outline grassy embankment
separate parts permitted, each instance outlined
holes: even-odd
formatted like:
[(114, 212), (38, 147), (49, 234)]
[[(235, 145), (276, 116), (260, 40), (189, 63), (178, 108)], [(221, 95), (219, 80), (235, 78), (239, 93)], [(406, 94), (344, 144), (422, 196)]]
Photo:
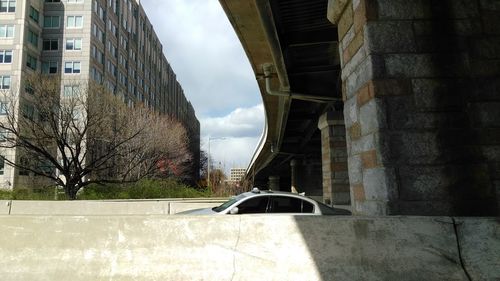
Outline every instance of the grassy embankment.
[[(165, 198), (183, 198), (210, 197), (211, 193), (206, 190), (201, 190), (185, 185), (174, 180), (142, 180), (136, 183), (126, 184), (90, 185), (78, 194), (78, 200), (92, 200), (115, 199), (142, 199)], [(56, 189), (53, 187), (36, 190), (22, 189), (11, 191), (0, 190), (0, 200), (56, 200)], [(57, 193), (57, 200), (67, 200), (66, 196), (60, 189)]]

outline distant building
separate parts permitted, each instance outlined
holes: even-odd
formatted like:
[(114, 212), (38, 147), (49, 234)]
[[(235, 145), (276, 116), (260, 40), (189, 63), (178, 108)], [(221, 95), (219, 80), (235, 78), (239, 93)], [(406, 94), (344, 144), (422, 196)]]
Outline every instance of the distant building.
[(230, 170), (230, 174), (229, 181), (235, 183), (241, 181), (244, 177), (246, 173), (246, 169), (244, 168), (231, 168)]
[[(104, 86), (130, 106), (141, 104), (162, 114), (169, 115), (181, 122), (187, 130), (190, 140), (189, 146), (193, 157), (192, 177), (194, 182), (199, 177), (200, 125), (192, 105), (186, 98), (176, 76), (162, 51), (162, 45), (138, 0), (2, 0), (0, 7), (0, 86), (1, 90), (18, 89), (19, 98), (29, 95), (23, 84), (25, 75), (38, 72), (61, 77), (61, 96), (74, 90), (75, 82), (85, 83), (92, 80)], [(0, 188), (10, 188), (27, 183), (26, 179), (33, 176), (28, 172), (8, 166), (0, 161)], [(23, 161), (15, 149), (5, 152), (4, 156), (17, 161)], [(31, 104), (24, 104), (25, 108)]]

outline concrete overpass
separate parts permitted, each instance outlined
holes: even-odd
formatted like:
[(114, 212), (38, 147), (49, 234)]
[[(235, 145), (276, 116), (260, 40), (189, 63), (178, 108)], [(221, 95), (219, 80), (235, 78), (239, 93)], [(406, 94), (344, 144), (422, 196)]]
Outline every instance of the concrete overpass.
[(296, 190), (321, 199), (328, 204), (351, 204), (354, 214), (373, 215), (499, 215), (500, 195), (500, 33), (500, 8), (497, 1), (475, 0), (471, 1), (307, 0), (219, 0), (239, 38), (253, 68), (262, 96), (266, 117), (266, 130), (249, 167), (247, 177), (257, 185), (283, 190)]

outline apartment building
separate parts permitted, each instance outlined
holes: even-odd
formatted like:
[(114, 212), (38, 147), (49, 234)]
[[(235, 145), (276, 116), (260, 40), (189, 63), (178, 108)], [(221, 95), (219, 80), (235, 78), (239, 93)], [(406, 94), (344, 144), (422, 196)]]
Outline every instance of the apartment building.
[[(74, 90), (77, 81), (82, 82), (93, 80), (103, 85), (130, 106), (142, 104), (163, 114), (171, 115), (185, 125), (191, 140), (190, 147), (194, 156), (193, 163), (199, 163), (200, 127), (193, 107), (184, 94), (182, 87), (176, 80), (176, 76), (162, 51), (162, 45), (138, 0), (0, 0), (0, 89), (19, 89), (19, 95), (27, 95), (23, 82), (23, 76), (33, 72), (40, 72), (61, 77), (61, 95), (67, 94)], [(15, 186), (29, 184), (33, 176), (26, 172), (0, 163), (0, 188), (10, 189)], [(17, 161), (16, 151), (3, 152)], [(193, 167), (193, 178), (198, 178), (198, 167)]]
[(244, 177), (246, 173), (246, 169), (244, 168), (231, 168), (230, 170), (230, 174), (229, 181), (235, 183), (240, 182)]

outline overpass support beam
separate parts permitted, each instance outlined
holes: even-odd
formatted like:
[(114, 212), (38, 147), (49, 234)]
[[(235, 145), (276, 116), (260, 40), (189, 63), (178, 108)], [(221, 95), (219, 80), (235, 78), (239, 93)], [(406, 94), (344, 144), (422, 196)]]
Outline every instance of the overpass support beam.
[(325, 113), (319, 118), (318, 127), (321, 131), (322, 170), (323, 176), (323, 202), (328, 205), (346, 205), (350, 204), (350, 194), (349, 181), (347, 167), (346, 132), (342, 112), (329, 111)]
[(299, 193), (301, 192), (301, 188), (299, 187), (298, 170), (300, 164), (299, 160), (295, 159), (292, 159), (290, 162), (291, 176), (291, 189), (290, 191), (295, 193)]
[(372, 215), (436, 215), (459, 216), (488, 216), (500, 214), (500, 77), (500, 30), (494, 27), (500, 26), (500, 9), (498, 5), (487, 5), (480, 1), (410, 1), (370, 0), (329, 0), (327, 17), (337, 26), (342, 74), (342, 90), (347, 141), (350, 185), (352, 196), (352, 209), (355, 214)]

